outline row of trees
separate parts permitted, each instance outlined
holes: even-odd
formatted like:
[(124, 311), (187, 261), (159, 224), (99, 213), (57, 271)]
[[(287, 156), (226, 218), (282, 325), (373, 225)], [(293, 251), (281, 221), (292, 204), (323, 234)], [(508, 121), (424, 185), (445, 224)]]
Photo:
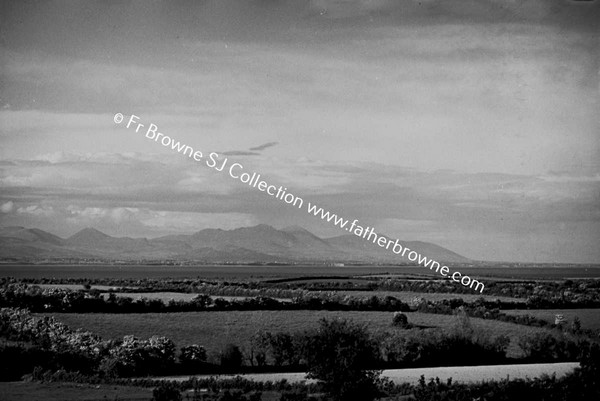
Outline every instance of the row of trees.
[[(472, 290), (466, 287), (457, 286), (449, 280), (408, 280), (396, 278), (371, 278), (355, 279), (344, 281), (335, 281), (318, 279), (298, 282), (292, 281), (278, 283), (257, 281), (249, 282), (211, 281), (203, 279), (154, 279), (148, 278), (132, 279), (100, 278), (92, 280), (79, 278), (61, 279), (20, 279), (24, 282), (33, 284), (37, 283), (98, 284), (120, 287), (122, 291), (163, 291), (197, 293), (226, 296), (265, 296), (275, 298), (291, 298), (308, 295), (306, 292), (350, 290), (394, 291), (411, 292), (444, 293), (457, 293), (472, 294)], [(600, 306), (600, 281), (591, 279), (578, 279), (574, 280), (550, 281), (491, 281), (486, 284), (486, 295), (491, 295), (521, 298), (528, 303), (529, 308), (579, 308)], [(17, 282), (15, 278), (1, 278), (0, 286)]]
[(408, 311), (411, 306), (393, 297), (369, 297), (357, 298), (348, 296), (344, 297), (332, 295), (327, 297), (311, 296), (303, 296), (294, 298), (290, 301), (281, 300), (265, 297), (234, 299), (213, 298), (206, 294), (199, 294), (189, 301), (181, 300), (171, 300), (166, 303), (160, 299), (152, 299), (146, 298), (136, 299), (120, 296), (110, 293), (106, 296), (98, 291), (75, 291), (67, 289), (47, 288), (23, 284), (8, 284), (0, 288), (0, 307), (15, 307), (28, 308), (35, 312), (105, 313), (139, 313), (162, 312), (182, 312), (212, 310), (351, 310), (378, 311)]

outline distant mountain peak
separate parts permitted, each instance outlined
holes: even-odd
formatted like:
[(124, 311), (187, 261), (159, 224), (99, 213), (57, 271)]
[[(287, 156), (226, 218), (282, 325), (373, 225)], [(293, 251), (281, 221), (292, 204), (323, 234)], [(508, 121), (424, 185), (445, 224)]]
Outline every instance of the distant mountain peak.
[(112, 237), (96, 229), (91, 227), (87, 227), (79, 231), (67, 239), (68, 242), (84, 242), (101, 241)]
[(281, 229), (281, 231), (295, 233), (293, 232), (306, 233), (310, 233), (309, 231), (298, 225), (290, 225), (292, 226), (288, 226)]
[(247, 227), (243, 227), (241, 228), (254, 229), (262, 229), (275, 230), (274, 227), (271, 226), (266, 224), (258, 224), (258, 225)]
[(58, 245), (63, 243), (63, 239), (50, 233), (41, 230), (36, 228), (31, 228), (31, 229), (20, 226), (9, 226), (0, 228), (0, 236), (5, 237), (19, 238), (19, 239), (31, 241), (32, 240), (40, 241), (54, 244)]
[(265, 224), (258, 224), (258, 225), (247, 227), (243, 227), (237, 228), (230, 231), (255, 231), (270, 232), (277, 231), (275, 228), (269, 225)]

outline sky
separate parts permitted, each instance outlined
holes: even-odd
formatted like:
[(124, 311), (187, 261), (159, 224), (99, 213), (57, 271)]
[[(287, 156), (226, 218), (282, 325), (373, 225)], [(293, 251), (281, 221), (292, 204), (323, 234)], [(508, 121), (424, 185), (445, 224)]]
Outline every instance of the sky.
[(115, 1), (5, 1), (0, 3), (0, 226), (36, 227), (66, 237), (85, 227), (94, 227), (114, 236), (153, 237), (175, 233), (192, 233), (208, 227), (228, 229), (266, 223), (278, 228), (297, 224), (324, 238), (346, 232), (153, 142), (113, 121), (115, 113), (139, 116), (142, 122), (156, 124), (160, 131), (205, 153), (214, 151), (311, 202), (395, 238), (433, 242), (473, 259), (500, 261), (599, 263), (600, 255), (600, 2), (551, 0), (394, 1), (390, 0)]

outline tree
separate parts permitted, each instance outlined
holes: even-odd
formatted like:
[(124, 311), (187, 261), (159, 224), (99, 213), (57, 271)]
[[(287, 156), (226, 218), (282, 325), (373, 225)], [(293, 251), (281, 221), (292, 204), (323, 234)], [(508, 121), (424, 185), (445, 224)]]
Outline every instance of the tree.
[(240, 368), (242, 364), (243, 355), (238, 346), (231, 344), (227, 344), (221, 354), (220, 360), (222, 368), (229, 370), (234, 370)]
[(181, 348), (179, 357), (180, 361), (185, 367), (190, 368), (196, 368), (202, 365), (206, 361), (207, 357), (207, 353), (204, 347), (198, 345), (192, 344), (194, 345), (185, 346)]
[(326, 390), (335, 401), (359, 400), (368, 401), (375, 399), (379, 394), (378, 387), (380, 371), (370, 370), (379, 359), (376, 344), (367, 331), (366, 327), (346, 320), (330, 320), (322, 319), (317, 330), (306, 335), (304, 347), (304, 358), (307, 362), (308, 378), (321, 380)]
[(405, 328), (409, 327), (408, 320), (407, 316), (404, 314), (399, 312), (395, 312), (397, 313), (394, 313), (393, 318), (392, 325), (398, 327), (403, 328)]

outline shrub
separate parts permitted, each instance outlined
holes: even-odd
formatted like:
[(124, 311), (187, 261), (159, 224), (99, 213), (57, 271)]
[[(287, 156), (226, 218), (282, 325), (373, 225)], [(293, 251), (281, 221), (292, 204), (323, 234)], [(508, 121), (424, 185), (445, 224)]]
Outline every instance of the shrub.
[(400, 312), (396, 312), (393, 316), (392, 325), (396, 327), (405, 328), (409, 327), (408, 319), (406, 315), (405, 314)]
[(175, 345), (171, 340), (165, 337), (154, 336), (147, 340), (141, 340), (133, 336), (124, 336), (122, 343), (110, 349), (109, 355), (102, 361), (101, 365), (104, 373), (108, 375), (114, 374), (117, 376), (126, 376), (152, 374), (159, 374), (166, 371), (173, 366), (175, 358)]
[(294, 389), (287, 391), (283, 391), (281, 394), (279, 401), (306, 401), (308, 398), (308, 392), (306, 388), (294, 388)]
[(222, 368), (230, 371), (235, 370), (240, 368), (242, 364), (243, 355), (238, 346), (231, 344), (227, 344), (221, 353), (220, 358), (220, 363)]
[(200, 365), (207, 360), (207, 353), (204, 347), (198, 345), (192, 344), (194, 345), (185, 346), (180, 349), (179, 361), (184, 365), (192, 367)]
[(171, 382), (165, 381), (167, 382), (161, 382), (158, 387), (153, 390), (153, 396), (152, 401), (181, 401), (182, 399), (181, 393), (177, 385)]
[(574, 361), (580, 356), (581, 345), (561, 334), (557, 335), (550, 333), (544, 332), (542, 333), (537, 333), (520, 338), (518, 344), (520, 348), (524, 351), (525, 358), (533, 361), (540, 362)]
[(378, 353), (375, 342), (371, 339), (365, 326), (356, 324), (346, 320), (331, 320), (321, 319), (318, 330), (306, 334), (304, 358), (307, 362), (308, 378), (323, 380), (324, 388), (335, 401), (350, 400), (358, 400), (367, 401), (375, 399), (379, 394), (378, 386), (380, 371), (368, 370), (369, 366), (373, 366), (378, 361)]
[(231, 392), (226, 390), (219, 396), (218, 401), (261, 401), (263, 395), (259, 392), (252, 393), (246, 396), (242, 391), (237, 391)]

